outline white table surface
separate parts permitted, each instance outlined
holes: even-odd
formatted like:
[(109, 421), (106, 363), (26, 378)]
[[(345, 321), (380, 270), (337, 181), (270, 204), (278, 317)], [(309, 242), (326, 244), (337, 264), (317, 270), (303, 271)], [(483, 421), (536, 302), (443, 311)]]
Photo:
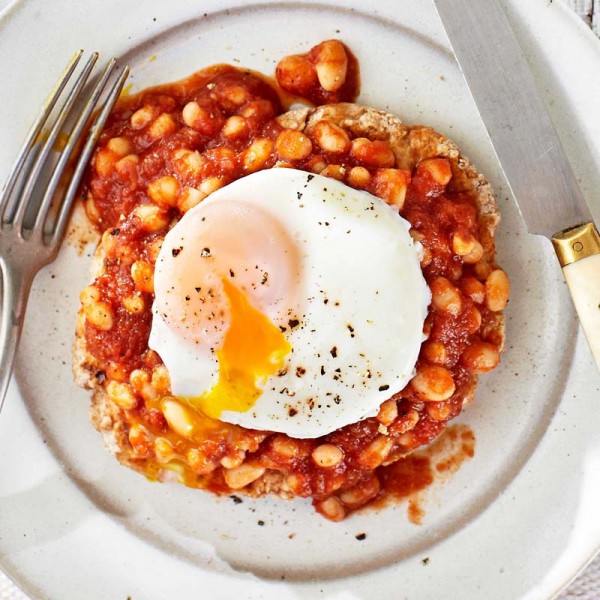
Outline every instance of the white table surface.
[[(598, 556), (560, 596), (556, 600), (600, 600), (600, 556)], [(600, 39), (600, 0), (562, 0), (565, 4), (569, 5), (596, 34)], [(14, 586), (11, 581), (0, 572), (0, 600), (31, 600)], [(0, 0), (0, 10), (11, 3), (11, 0)]]

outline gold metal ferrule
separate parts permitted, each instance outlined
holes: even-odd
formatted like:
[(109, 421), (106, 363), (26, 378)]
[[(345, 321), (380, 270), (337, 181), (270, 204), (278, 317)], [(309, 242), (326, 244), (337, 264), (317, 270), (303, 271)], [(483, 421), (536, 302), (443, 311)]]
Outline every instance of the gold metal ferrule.
[(600, 236), (593, 222), (591, 222), (559, 232), (552, 237), (552, 242), (559, 261), (562, 267), (595, 254), (600, 254)]

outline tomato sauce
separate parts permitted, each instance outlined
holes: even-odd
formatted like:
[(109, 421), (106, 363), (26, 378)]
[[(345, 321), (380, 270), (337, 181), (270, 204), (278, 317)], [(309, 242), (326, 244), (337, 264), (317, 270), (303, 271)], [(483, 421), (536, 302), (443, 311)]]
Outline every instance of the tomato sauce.
[[(120, 100), (110, 116), (97, 147), (81, 191), (89, 217), (103, 234), (104, 267), (93, 284), (112, 311), (114, 324), (106, 331), (86, 322), (83, 329), (88, 350), (100, 365), (99, 371), (106, 380), (126, 381), (134, 369), (150, 373), (162, 361), (148, 346), (153, 296), (151, 291), (139, 291), (132, 276), (132, 266), (137, 260), (151, 267), (169, 226), (186, 212), (180, 201), (160, 206), (160, 219), (149, 226), (135, 212), (141, 207), (155, 206), (148, 194), (149, 184), (164, 176), (175, 177), (180, 190), (202, 190), (207, 181), (220, 187), (251, 172), (246, 152), (258, 139), (271, 149), (260, 165), (261, 169), (287, 165), (273, 148), (283, 127), (276, 119), (284, 111), (278, 90), (263, 77), (228, 65), (214, 65), (180, 82), (153, 88)], [(431, 306), (425, 326), (429, 342), (440, 342), (446, 351), (445, 364), (457, 389), (445, 402), (425, 402), (410, 385), (394, 397), (398, 413), (391, 424), (371, 417), (314, 440), (295, 440), (284, 435), (250, 431), (230, 424), (216, 427), (207, 420), (197, 428), (206, 434), (186, 439), (169, 428), (161, 412), (161, 398), (141, 399), (136, 407), (123, 414), (133, 431), (129, 439), (140, 470), (157, 478), (164, 469), (174, 468), (187, 485), (206, 488), (218, 493), (231, 493), (224, 466), (248, 461), (266, 471), (278, 473), (288, 495), (313, 497), (316, 505), (328, 497), (344, 498), (344, 492), (366, 489), (361, 502), (381, 506), (384, 499), (411, 497), (432, 482), (436, 472), (449, 472), (462, 461), (456, 453), (450, 462), (433, 464), (431, 454), (404, 455), (436, 439), (473, 393), (476, 377), (461, 358), (468, 347), (479, 339), (492, 316), (485, 306), (461, 291), (462, 309), (455, 315)], [(463, 263), (452, 250), (452, 234), (459, 229), (479, 240), (477, 208), (473, 195), (443, 186), (417, 170), (401, 172), (408, 185), (401, 213), (421, 235), (420, 241), (430, 256), (422, 271), (429, 285), (439, 276), (454, 282), (459, 290), (466, 276), (478, 278), (476, 265)], [(316, 103), (355, 99), (359, 85), (358, 62), (348, 49), (345, 84), (333, 92), (322, 89), (311, 74), (312, 85), (288, 85), (286, 90)], [(291, 166), (313, 172), (315, 164), (334, 165), (345, 172), (376, 159), (368, 156), (365, 162), (347, 152), (342, 156), (319, 149), (314, 140), (311, 154)], [(329, 468), (318, 467), (312, 457), (315, 447), (331, 443), (342, 450), (344, 460)], [(156, 446), (158, 440), (166, 440), (173, 451), (173, 461), (158, 460)], [(142, 299), (144, 308), (135, 313), (125, 308), (122, 299), (134, 296)], [(315, 49), (299, 58), (316, 68), (321, 56)], [(383, 444), (385, 456), (379, 461), (371, 457), (372, 444)], [(464, 456), (475, 447), (462, 434)], [(430, 360), (422, 353), (416, 368)], [(344, 503), (349, 512), (355, 508), (352, 500)], [(377, 169), (367, 165), (368, 175), (376, 175)], [(392, 439), (391, 445), (384, 446), (382, 436)], [(277, 71), (280, 82), (285, 65)], [(481, 322), (472, 323), (478, 311)], [(413, 502), (414, 520), (419, 513)], [(398, 460), (388, 467), (379, 465)]]

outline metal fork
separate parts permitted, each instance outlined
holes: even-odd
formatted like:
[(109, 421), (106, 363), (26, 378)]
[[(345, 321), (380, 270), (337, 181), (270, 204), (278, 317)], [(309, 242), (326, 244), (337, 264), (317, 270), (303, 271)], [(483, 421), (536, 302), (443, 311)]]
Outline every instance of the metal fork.
[[(73, 56), (46, 100), (20, 152), (0, 197), (0, 267), (3, 287), (2, 310), (0, 321), (0, 412), (4, 401), (22, 328), (27, 301), (33, 280), (38, 271), (56, 258), (68, 221), (71, 207), (87, 163), (108, 116), (119, 96), (129, 72), (125, 65), (116, 79), (112, 76), (118, 69), (116, 59), (111, 59), (91, 89), (85, 89), (98, 58), (98, 53), (93, 53), (76, 76), (74, 74), (83, 54), (83, 49)], [(90, 118), (98, 106), (99, 110), (93, 119), (86, 138), (67, 186), (62, 178), (70, 169), (70, 160), (84, 138)], [(68, 118), (74, 119), (63, 150), (56, 150), (55, 144), (65, 137)], [(68, 87), (62, 106), (56, 103)], [(57, 114), (52, 122), (52, 113)], [(100, 103), (102, 95), (106, 99)]]

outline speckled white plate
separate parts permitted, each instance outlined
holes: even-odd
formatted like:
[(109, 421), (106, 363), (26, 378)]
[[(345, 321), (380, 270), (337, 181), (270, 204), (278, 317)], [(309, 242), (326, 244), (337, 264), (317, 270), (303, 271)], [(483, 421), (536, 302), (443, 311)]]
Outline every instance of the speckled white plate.
[[(315, 515), (309, 503), (264, 499), (240, 504), (179, 486), (154, 484), (117, 465), (87, 421), (88, 397), (70, 379), (70, 349), (79, 289), (86, 283), (89, 260), (66, 245), (57, 262), (38, 276), (31, 300), (13, 386), (0, 419), (0, 567), (33, 597), (68, 600), (196, 598), (342, 598), (497, 599), (550, 597), (589, 559), (600, 542), (600, 379), (580, 334), (561, 275), (548, 242), (526, 234), (431, 4), (416, 0), (365, 2), (346, 0), (317, 3), (199, 1), (124, 3), (119, 1), (23, 0), (6, 10), (0, 23), (0, 78), (3, 90), (0, 107), (0, 180), (5, 179), (23, 135), (53, 81), (72, 52), (79, 46), (123, 57), (131, 64), (133, 89), (180, 78), (210, 63), (233, 62), (271, 74), (278, 58), (334, 36), (348, 42), (361, 62), (363, 89), (360, 101), (399, 114), (406, 122), (430, 124), (452, 137), (496, 187), (503, 220), (498, 239), (499, 261), (510, 274), (513, 290), (508, 317), (508, 347), (500, 369), (482, 378), (476, 401), (461, 418), (476, 432), (476, 455), (449, 481), (427, 492), (423, 525), (408, 522), (403, 505), (357, 515), (336, 525)], [(538, 80), (585, 193), (597, 218), (600, 206), (591, 192), (600, 189), (600, 45), (556, 0), (509, 1), (506, 8)]]

